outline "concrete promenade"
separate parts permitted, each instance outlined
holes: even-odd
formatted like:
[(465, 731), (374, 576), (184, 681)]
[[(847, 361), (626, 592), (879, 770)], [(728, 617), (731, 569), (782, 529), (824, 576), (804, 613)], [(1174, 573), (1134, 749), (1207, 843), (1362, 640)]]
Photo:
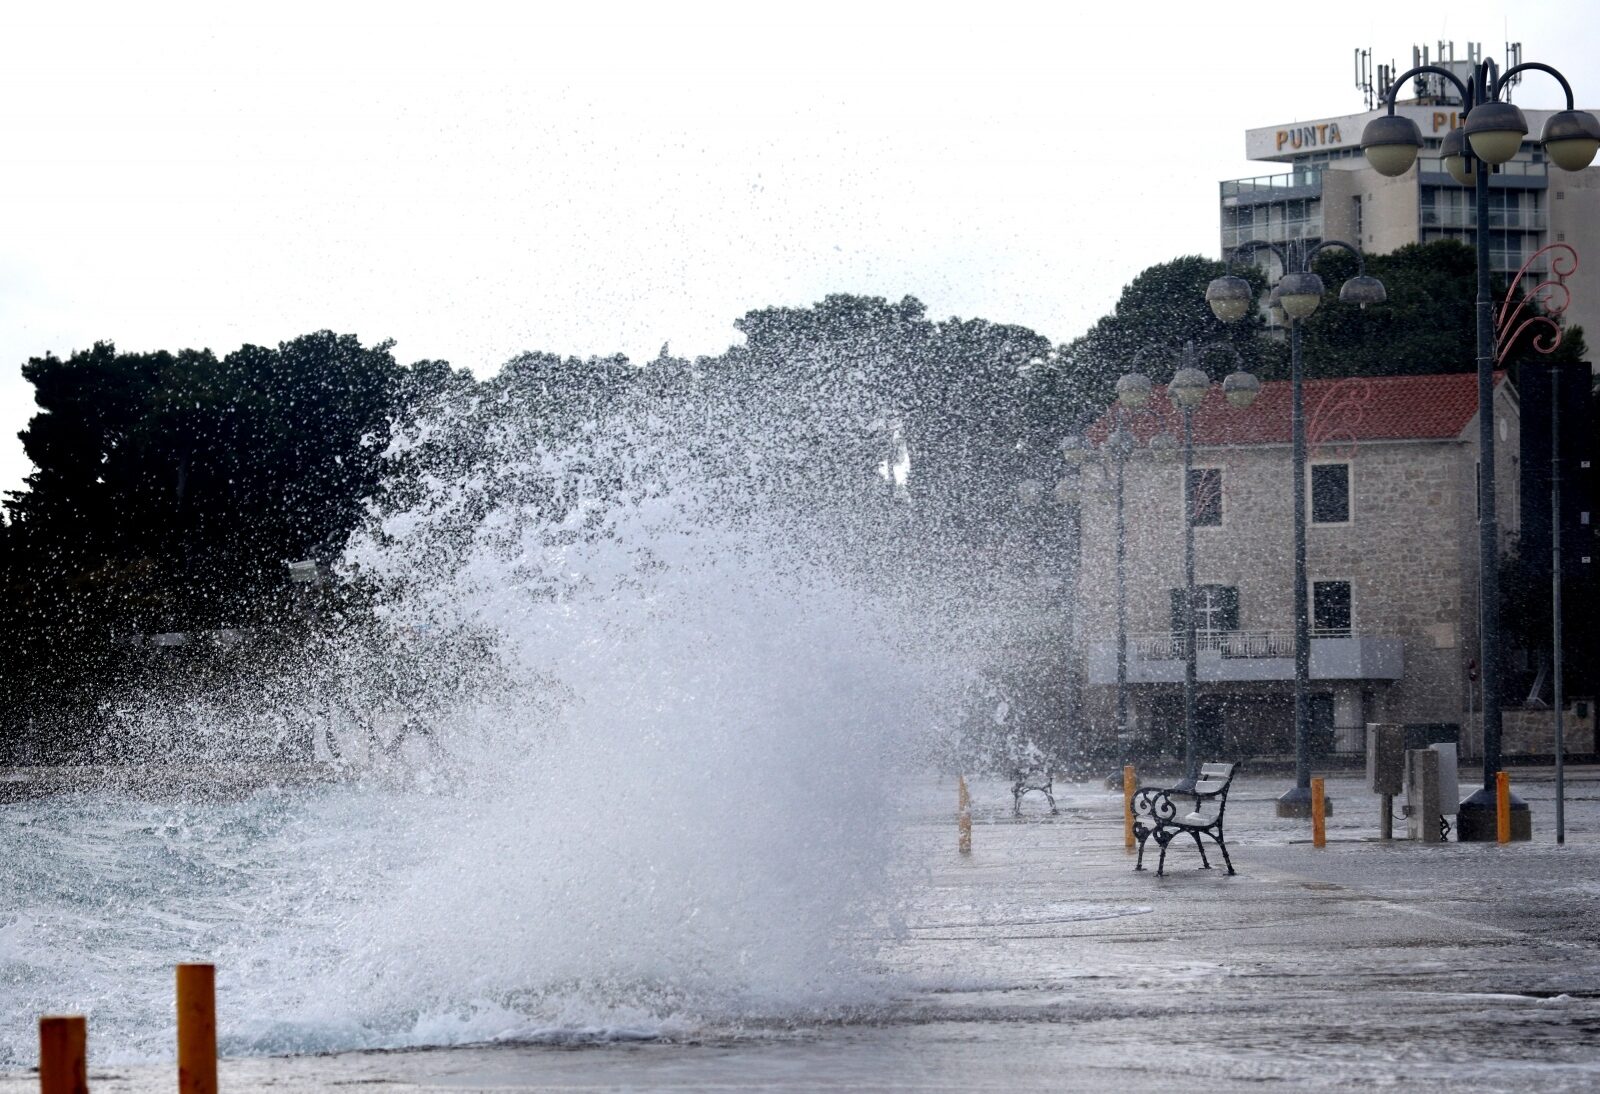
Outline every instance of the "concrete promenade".
[[(1003, 783), (975, 783), (974, 852), (966, 860), (955, 854), (954, 782), (920, 786), (908, 852), (923, 864), (901, 935), (882, 957), (898, 995), (859, 1019), (811, 1027), (711, 1030), (690, 1040), (576, 1047), (513, 1045), (222, 1062), (224, 1090), (439, 1089), (522, 1090), (813, 1090), (1064, 1091), (1243, 1090), (1572, 1091), (1600, 1089), (1600, 770), (1580, 769), (1569, 777), (1568, 845), (1554, 846), (1550, 771), (1517, 769), (1515, 788), (1535, 810), (1535, 842), (1509, 846), (1376, 843), (1378, 801), (1353, 777), (1329, 781), (1335, 808), (1326, 849), (1310, 846), (1308, 823), (1275, 819), (1271, 799), (1286, 786), (1285, 776), (1245, 777), (1236, 784), (1227, 823), (1238, 877), (1197, 869), (1198, 856), (1174, 842), (1167, 878), (1135, 872), (1121, 841), (1120, 795), (1085, 783), (1066, 788), (1059, 817), (1047, 817), (1036, 795), (1016, 821)], [(91, 1086), (98, 1092), (168, 1091), (174, 1086), (172, 1066), (96, 1067), (91, 1027)], [(15, 1073), (0, 1078), (0, 1094), (35, 1090), (36, 1079)]]

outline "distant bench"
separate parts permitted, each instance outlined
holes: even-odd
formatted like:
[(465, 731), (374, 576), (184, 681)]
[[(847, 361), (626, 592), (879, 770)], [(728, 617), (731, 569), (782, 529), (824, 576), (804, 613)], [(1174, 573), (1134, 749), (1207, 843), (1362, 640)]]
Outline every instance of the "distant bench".
[(1203, 763), (1193, 791), (1147, 788), (1135, 792), (1131, 805), (1134, 816), (1133, 826), (1139, 849), (1135, 870), (1141, 870), (1146, 841), (1153, 836), (1161, 848), (1157, 871), (1158, 876), (1163, 876), (1167, 847), (1172, 840), (1186, 834), (1192, 836), (1201, 855), (1203, 869), (1211, 868), (1200, 836), (1209, 836), (1221, 850), (1229, 875), (1235, 875), (1225, 843), (1223, 821), (1227, 797), (1237, 765), (1229, 763)]
[(1021, 817), (1021, 800), (1027, 793), (1036, 791), (1042, 793), (1048, 802), (1051, 816), (1059, 814), (1053, 795), (1053, 776), (1047, 764), (1040, 768), (1032, 770), (1016, 769), (1013, 775), (1013, 815)]

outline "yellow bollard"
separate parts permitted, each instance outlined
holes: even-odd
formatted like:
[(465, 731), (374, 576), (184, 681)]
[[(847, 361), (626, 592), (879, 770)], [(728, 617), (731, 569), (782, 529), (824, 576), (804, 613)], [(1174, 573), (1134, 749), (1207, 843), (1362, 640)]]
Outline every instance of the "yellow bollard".
[(177, 1053), (179, 1094), (216, 1094), (218, 1088), (214, 982), (215, 970), (212, 964), (178, 964), (176, 968), (177, 1012)]
[(972, 827), (969, 791), (964, 776), (959, 776), (958, 801), (958, 852), (965, 855), (971, 854), (972, 840)]
[(1326, 837), (1324, 783), (1323, 777), (1312, 777), (1311, 782), (1311, 806), (1313, 837), (1313, 846), (1317, 848), (1326, 847)]
[(86, 1067), (86, 1019), (82, 1016), (46, 1016), (39, 1019), (40, 1054), (39, 1059), (40, 1094), (87, 1094), (88, 1089)]
[(1497, 841), (1502, 844), (1508, 844), (1511, 840), (1511, 829), (1509, 775), (1506, 771), (1502, 770), (1496, 773), (1496, 809)]
[(1134, 765), (1124, 765), (1123, 772), (1124, 819), (1125, 849), (1132, 851), (1135, 846), (1133, 799), (1137, 786), (1136, 772)]

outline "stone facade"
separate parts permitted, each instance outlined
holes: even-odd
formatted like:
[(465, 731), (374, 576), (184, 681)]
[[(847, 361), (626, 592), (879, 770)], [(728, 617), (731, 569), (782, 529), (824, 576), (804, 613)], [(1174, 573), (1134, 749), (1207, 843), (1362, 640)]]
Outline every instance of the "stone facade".
[[(1526, 755), (1550, 757), (1555, 755), (1555, 713), (1549, 709), (1504, 709), (1502, 716), (1503, 753), (1509, 756)], [(1594, 701), (1585, 699), (1566, 703), (1564, 710), (1563, 725), (1564, 751), (1569, 758), (1575, 755), (1593, 755), (1600, 751), (1600, 742), (1596, 736), (1596, 714)]]
[[(1331, 441), (1312, 447), (1311, 462), (1349, 465), (1350, 519), (1344, 523), (1308, 523), (1308, 571), (1311, 582), (1349, 582), (1351, 636), (1399, 640), (1404, 653), (1400, 678), (1316, 678), (1312, 682), (1313, 709), (1339, 751), (1360, 752), (1366, 721), (1470, 725), (1469, 664), (1477, 659), (1476, 416), (1452, 437)], [(1195, 584), (1236, 589), (1237, 632), (1284, 638), (1294, 631), (1292, 460), (1287, 443), (1196, 446), (1194, 467), (1222, 469), (1221, 525), (1195, 528)], [(1184, 588), (1181, 458), (1164, 464), (1142, 449), (1130, 458), (1124, 468), (1127, 633), (1138, 638), (1174, 632), (1172, 592)], [(1207, 681), (1198, 689), (1216, 733), (1243, 754), (1277, 754), (1292, 749), (1292, 684), (1284, 678), (1264, 668), (1257, 680)], [(1089, 664), (1116, 644), (1115, 491), (1088, 491), (1083, 514), (1080, 628)], [(1502, 383), (1497, 390), (1497, 485), (1503, 550), (1517, 533), (1518, 409), (1514, 390)], [(1130, 687), (1136, 741), (1170, 747), (1174, 704), (1181, 702), (1181, 684), (1141, 682)], [(1091, 733), (1114, 733), (1116, 696), (1102, 669), (1087, 685)], [(1229, 414), (1231, 409), (1208, 404), (1201, 413)], [(1219, 656), (1241, 658), (1242, 642)], [(1469, 732), (1462, 741), (1464, 753), (1476, 753)], [(1250, 676), (1248, 659), (1230, 666)]]

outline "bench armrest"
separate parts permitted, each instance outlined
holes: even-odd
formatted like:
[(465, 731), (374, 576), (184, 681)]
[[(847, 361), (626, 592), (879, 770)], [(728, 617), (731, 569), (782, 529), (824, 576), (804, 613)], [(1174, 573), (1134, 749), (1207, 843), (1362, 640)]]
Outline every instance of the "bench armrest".
[(1144, 818), (1157, 823), (1173, 820), (1177, 815), (1179, 810), (1170, 790), (1158, 788), (1144, 788), (1137, 791), (1132, 798), (1131, 809), (1136, 820)]

